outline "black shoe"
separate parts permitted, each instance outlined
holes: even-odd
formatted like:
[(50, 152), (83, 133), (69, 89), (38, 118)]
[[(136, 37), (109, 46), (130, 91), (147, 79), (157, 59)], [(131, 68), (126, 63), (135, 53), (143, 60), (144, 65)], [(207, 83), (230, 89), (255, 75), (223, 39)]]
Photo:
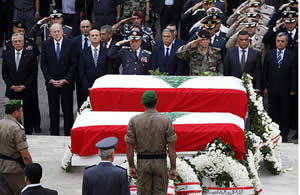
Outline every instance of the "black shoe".
[(33, 131), (36, 133), (41, 133), (42, 131), (40, 127), (36, 127), (32, 129), (34, 130)]
[(282, 141), (283, 143), (287, 143), (288, 142), (288, 138), (286, 137), (282, 137)]
[(298, 133), (297, 133), (290, 139), (297, 139), (298, 141)]

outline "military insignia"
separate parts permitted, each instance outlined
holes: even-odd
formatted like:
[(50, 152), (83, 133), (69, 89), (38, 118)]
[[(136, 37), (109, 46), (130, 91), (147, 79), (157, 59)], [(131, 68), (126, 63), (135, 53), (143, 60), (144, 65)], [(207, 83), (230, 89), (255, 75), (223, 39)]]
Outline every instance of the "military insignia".
[(291, 14), (289, 14), (288, 17), (291, 18), (294, 16)]
[(53, 13), (56, 14), (57, 12), (57, 10), (53, 10)]
[(33, 50), (33, 47), (31, 45), (27, 45), (29, 46), (26, 46), (26, 50)]
[(20, 28), (22, 27), (22, 24), (20, 23), (19, 22), (17, 26)]
[(141, 57), (141, 62), (143, 62), (147, 63), (148, 61), (147, 57), (143, 56), (145, 57)]
[(25, 142), (27, 139), (25, 133), (23, 136), (23, 141)]

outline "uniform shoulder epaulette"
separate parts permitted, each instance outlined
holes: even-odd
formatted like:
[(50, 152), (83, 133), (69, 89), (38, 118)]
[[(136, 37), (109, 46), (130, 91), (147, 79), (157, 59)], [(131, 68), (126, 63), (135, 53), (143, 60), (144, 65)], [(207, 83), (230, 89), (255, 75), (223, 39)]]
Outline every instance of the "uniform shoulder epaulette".
[(85, 170), (86, 170), (95, 166), (97, 165), (92, 165), (85, 168)]
[(40, 26), (41, 30), (43, 28), (48, 28), (48, 23), (45, 23)]
[(67, 25), (64, 25), (65, 28), (72, 29), (72, 27)]
[(268, 30), (270, 28), (266, 27), (268, 26), (260, 25), (260, 27), (265, 29)]
[(12, 41), (10, 39), (5, 41), (6, 44)]
[(122, 48), (126, 49), (130, 49), (132, 47), (128, 46), (122, 46)]
[(211, 49), (217, 51), (221, 51), (221, 48), (213, 47), (211, 47)]
[(126, 171), (127, 173), (127, 169), (124, 168), (120, 166), (116, 165), (115, 167), (119, 168)]
[(141, 51), (150, 55), (153, 53), (147, 50), (144, 49)]

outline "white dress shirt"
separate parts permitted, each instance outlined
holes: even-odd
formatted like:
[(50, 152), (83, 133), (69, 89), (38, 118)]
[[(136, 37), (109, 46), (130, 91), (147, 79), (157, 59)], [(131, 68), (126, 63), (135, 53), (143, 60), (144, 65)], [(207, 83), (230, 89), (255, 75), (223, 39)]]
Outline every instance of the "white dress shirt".
[(59, 43), (60, 51), (61, 53), (61, 48), (63, 40), (63, 36), (61, 39), (62, 40), (56, 41), (54, 38), (54, 47), (56, 52), (57, 47), (57, 43)]
[(22, 48), (21, 50), (17, 51), (16, 49), (15, 52), (15, 60), (16, 66), (16, 70), (18, 70), (19, 66), (19, 64), (17, 64), (17, 52), (19, 52), (19, 63), (20, 63), (23, 50)]
[(27, 189), (33, 187), (41, 186), (41, 184), (39, 183), (37, 184), (29, 184), (24, 187), (21, 192), (22, 193)]
[(293, 40), (294, 38), (296, 33), (296, 29), (295, 27), (293, 31), (288, 31), (289, 35), (290, 33)]
[(82, 35), (82, 49), (84, 49), (85, 39), (85, 38), (89, 39), (87, 40), (88, 48), (91, 44), (89, 37), (90, 36), (86, 36)]
[(169, 49), (169, 57), (170, 55), (172, 46), (172, 42), (169, 46), (170, 47), (167, 47), (164, 43), (164, 54), (166, 57), (167, 48), (170, 48)]
[[(95, 48), (95, 47), (91, 45), (92, 55), (94, 58)], [(98, 54), (98, 58), (99, 56), (100, 48), (100, 44), (98, 44), (98, 46), (96, 47)]]
[(245, 64), (247, 62), (248, 52), (248, 47), (245, 49), (243, 49), (239, 47), (239, 61), (241, 64), (242, 54), (243, 54), (242, 50), (245, 50)]

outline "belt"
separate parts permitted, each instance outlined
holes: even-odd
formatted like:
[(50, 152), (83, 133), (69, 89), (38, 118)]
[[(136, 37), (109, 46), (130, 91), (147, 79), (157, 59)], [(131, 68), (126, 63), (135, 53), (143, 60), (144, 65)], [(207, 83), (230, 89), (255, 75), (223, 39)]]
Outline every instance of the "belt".
[(16, 159), (3, 155), (0, 155), (0, 159), (7, 160), (9, 160), (17, 162), (23, 167), (25, 167), (25, 164), (22, 158), (23, 157), (20, 157)]
[(15, 7), (15, 9), (20, 11), (27, 12), (25, 11), (30, 11), (34, 8), (19, 8)]
[(167, 155), (168, 154), (165, 153), (161, 154), (137, 154), (137, 159), (166, 159)]

